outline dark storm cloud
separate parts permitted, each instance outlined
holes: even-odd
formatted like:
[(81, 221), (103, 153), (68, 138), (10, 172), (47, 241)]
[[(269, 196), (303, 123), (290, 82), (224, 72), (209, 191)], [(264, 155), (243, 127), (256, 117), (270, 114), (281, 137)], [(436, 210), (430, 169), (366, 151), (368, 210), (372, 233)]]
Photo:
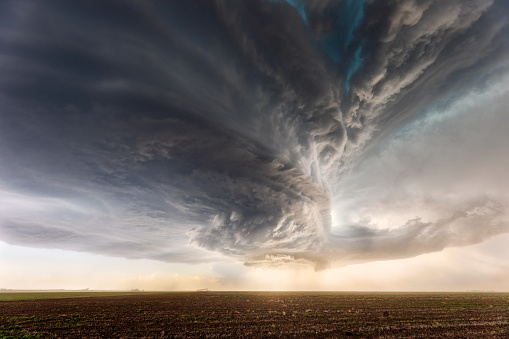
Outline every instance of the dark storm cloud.
[[(321, 269), (330, 261), (406, 257), (451, 246), (469, 244), (506, 230), (494, 215), (480, 219), (456, 216), (464, 206), (428, 223), (410, 219), (399, 228), (385, 231), (351, 223), (338, 233), (338, 225), (331, 225), (331, 204), (343, 194), (342, 181), (376, 141), (382, 141), (438, 100), (480, 85), (507, 55), (505, 4), (488, 1), (260, 1), (47, 2), (3, 1), (0, 22), (0, 139), (0, 198), (5, 204), (0, 217), (0, 237), (7, 242), (29, 246), (65, 248), (121, 256), (183, 262), (218, 260), (206, 251), (229, 255), (252, 265), (277, 265), (292, 263), (313, 263)], [(486, 224), (481, 236), (466, 236), (473, 221)], [(461, 224), (456, 232), (446, 232), (450, 224)]]

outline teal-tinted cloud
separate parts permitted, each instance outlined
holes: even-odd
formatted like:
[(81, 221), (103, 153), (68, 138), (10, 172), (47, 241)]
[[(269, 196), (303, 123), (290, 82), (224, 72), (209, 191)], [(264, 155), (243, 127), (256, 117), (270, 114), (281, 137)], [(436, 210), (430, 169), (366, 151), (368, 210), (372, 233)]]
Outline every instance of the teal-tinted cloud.
[(348, 93), (350, 89), (350, 81), (352, 77), (360, 68), (363, 60), (362, 56), (364, 39), (356, 37), (356, 33), (361, 26), (364, 15), (364, 11), (365, 1), (348, 0), (342, 1), (336, 11), (336, 18), (333, 24), (331, 32), (322, 34), (320, 38), (320, 44), (322, 48), (332, 61), (338, 65), (345, 75), (345, 91)]

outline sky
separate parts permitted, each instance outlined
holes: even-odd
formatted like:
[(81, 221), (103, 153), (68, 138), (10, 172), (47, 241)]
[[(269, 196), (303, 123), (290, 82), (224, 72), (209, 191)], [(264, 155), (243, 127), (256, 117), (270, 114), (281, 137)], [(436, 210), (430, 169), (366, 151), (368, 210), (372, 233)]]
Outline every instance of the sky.
[(502, 0), (386, 0), (122, 1), (48, 1), (3, 0), (0, 5), (0, 287), (15, 289), (119, 289), (172, 290), (335, 290), (420, 291), (509, 290), (509, 37), (509, 2)]

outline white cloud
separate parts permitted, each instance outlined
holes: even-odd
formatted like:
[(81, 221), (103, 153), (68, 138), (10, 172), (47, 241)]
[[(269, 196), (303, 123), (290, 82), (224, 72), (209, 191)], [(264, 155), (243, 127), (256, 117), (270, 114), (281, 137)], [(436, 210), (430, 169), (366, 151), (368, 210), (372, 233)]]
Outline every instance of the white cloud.
[[(506, 111), (509, 106), (509, 76), (500, 76), (480, 89), (466, 94), (444, 108), (437, 105), (425, 115), (384, 140), (375, 149), (370, 151), (342, 182), (337, 187), (338, 194), (333, 206), (334, 224), (333, 233), (349, 225), (357, 225), (378, 230), (390, 229), (399, 230), (411, 220), (418, 218), (424, 223), (443, 224), (436, 229), (447, 233), (446, 246), (479, 242), (492, 235), (505, 232), (509, 221), (509, 159), (507, 155), (509, 116)], [(387, 241), (392, 241), (389, 236), (380, 235), (372, 239), (380, 245)], [(442, 222), (459, 213), (464, 216), (450, 223)], [(399, 256), (396, 249), (393, 257)]]

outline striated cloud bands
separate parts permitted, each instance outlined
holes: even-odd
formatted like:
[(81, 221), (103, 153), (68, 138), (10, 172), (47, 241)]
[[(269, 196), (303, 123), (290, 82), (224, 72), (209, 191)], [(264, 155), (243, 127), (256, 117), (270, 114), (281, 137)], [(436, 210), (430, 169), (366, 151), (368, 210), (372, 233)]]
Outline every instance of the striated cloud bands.
[(503, 1), (351, 1), (256, 1), (130, 2), (4, 1), (0, 6), (0, 240), (26, 246), (60, 248), (134, 258), (150, 258), (173, 262), (221, 261), (221, 256), (232, 257), (249, 265), (280, 266), (312, 263), (317, 269), (357, 262), (408, 257), (453, 246), (470, 245), (509, 230), (505, 147), (509, 141), (505, 134), (507, 101), (508, 7)]

